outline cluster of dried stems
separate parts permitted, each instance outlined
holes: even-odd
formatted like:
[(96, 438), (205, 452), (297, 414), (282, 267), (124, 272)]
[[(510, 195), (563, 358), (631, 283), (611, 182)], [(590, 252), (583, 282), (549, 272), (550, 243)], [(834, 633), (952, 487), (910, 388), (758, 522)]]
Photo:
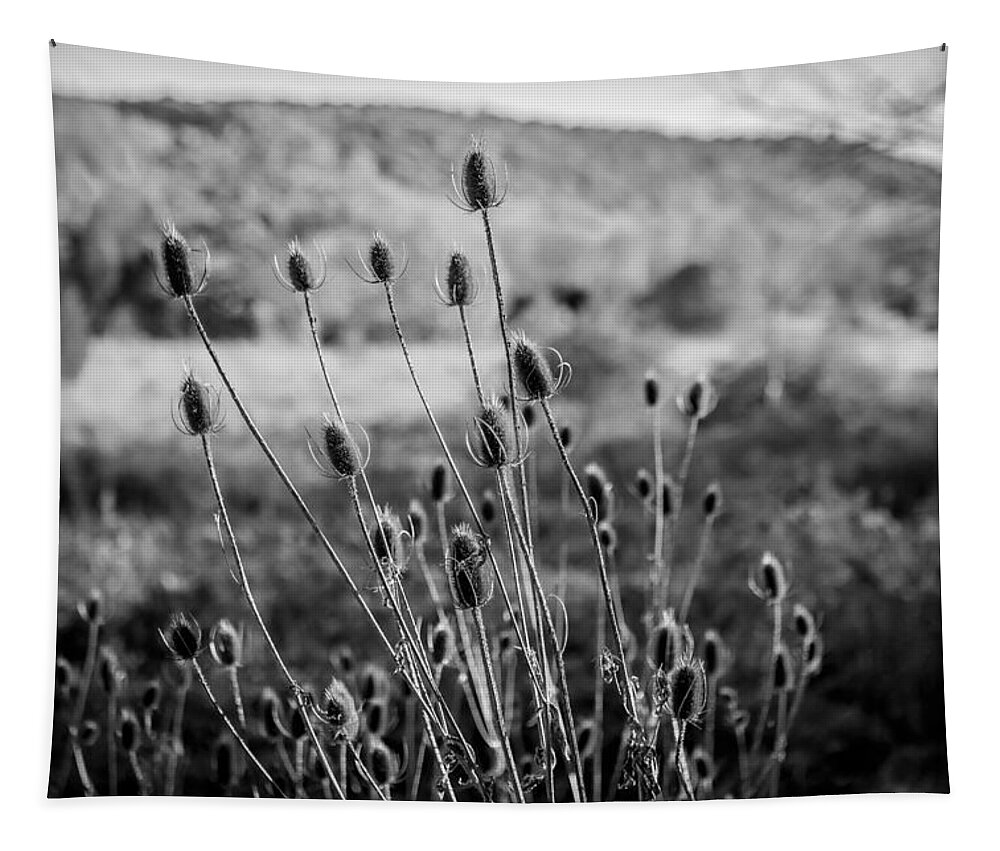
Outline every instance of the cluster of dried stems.
[[(158, 682), (143, 688), (136, 709), (122, 701), (127, 677), (117, 658), (100, 639), (103, 606), (97, 593), (80, 605), (90, 633), (81, 671), (60, 658), (57, 690), (65, 707), (65, 756), (53, 773), (53, 794), (62, 794), (74, 771), (85, 794), (97, 794), (85, 751), (99, 738), (100, 724), (85, 718), (92, 679), (100, 678), (106, 699), (106, 792), (116, 794), (121, 761), (141, 794), (179, 792), (185, 697), (196, 681), (220, 718), (222, 733), (213, 754), (217, 782), (229, 793), (262, 796), (390, 799), (395, 797), (524, 802), (610, 800), (619, 795), (645, 800), (777, 794), (788, 736), (808, 682), (818, 672), (823, 648), (812, 615), (801, 605), (792, 608), (799, 652), (792, 654), (782, 638), (789, 581), (779, 560), (769, 553), (750, 570), (750, 589), (768, 604), (773, 631), (754, 727), (733, 688), (720, 684), (734, 656), (713, 629), (697, 643), (687, 623), (723, 501), (715, 483), (701, 496), (702, 532), (683, 589), (674, 575), (677, 532), (699, 427), (716, 405), (715, 390), (702, 376), (675, 400), (689, 427), (676, 476), (667, 473), (662, 432), (665, 405), (658, 376), (648, 373), (641, 392), (652, 421), (653, 471), (639, 470), (633, 490), (651, 529), (647, 605), (635, 630), (627, 625), (621, 600), (615, 492), (599, 465), (576, 468), (570, 427), (560, 423), (553, 402), (572, 376), (569, 363), (510, 328), (491, 215), (507, 195), (485, 146), (474, 141), (453, 181), (456, 206), (481, 218), (505, 359), (505, 381), (495, 394), (485, 388), (467, 315), (480, 290), (466, 255), (453, 251), (444, 280), (434, 279), (438, 296), (459, 318), (479, 407), (465, 437), (468, 456), (494, 480), (481, 499), (475, 499), (422, 387), (398, 314), (394, 291), (405, 272), (388, 241), (377, 233), (352, 269), (358, 277), (382, 289), (403, 358), (443, 457), (431, 476), (432, 521), (418, 500), (410, 502), (407, 524), (377, 499), (366, 469), (373, 449), (340, 400), (324, 352), (314, 298), (328, 277), (326, 255), (315, 245), (318, 274), (297, 239), (289, 242), (284, 263), (274, 258), (274, 275), (301, 302), (331, 407), (307, 442), (320, 471), (346, 488), (376, 585), (374, 598), (342, 559), (243, 401), (203, 324), (195, 302), (211, 276), (208, 246), (193, 250), (172, 223), (162, 229), (160, 287), (184, 307), (232, 404), (366, 618), (392, 665), (358, 665), (347, 647), (331, 655), (335, 667), (322, 693), (304, 684), (286, 663), (258, 605), (214, 457), (214, 440), (222, 425), (222, 391), (186, 373), (174, 417), (179, 429), (199, 440), (215, 501), (219, 541), (232, 577), (245, 599), (248, 618), (283, 677), (282, 691), (266, 688), (249, 719), (238, 674), (243, 655), (244, 631), (222, 620), (205, 636), (195, 616), (178, 613), (160, 634), (178, 669), (169, 714), (164, 711)], [(589, 694), (571, 695), (566, 667), (568, 546), (561, 541), (556, 569), (544, 569), (538, 550), (537, 460), (528, 452), (528, 438), (539, 418), (564, 470), (561, 510), (565, 531), (581, 523), (589, 535), (599, 594), (583, 628), (595, 636)], [(415, 561), (433, 611), (416, 612), (403, 574)], [(226, 677), (228, 697), (217, 696), (202, 661), (206, 648)], [(735, 742), (735, 768), (716, 769), (721, 732)], [(427, 549), (440, 549), (440, 565), (431, 564)], [(465, 517), (449, 529), (448, 510)], [(199, 275), (191, 253), (204, 254)]]

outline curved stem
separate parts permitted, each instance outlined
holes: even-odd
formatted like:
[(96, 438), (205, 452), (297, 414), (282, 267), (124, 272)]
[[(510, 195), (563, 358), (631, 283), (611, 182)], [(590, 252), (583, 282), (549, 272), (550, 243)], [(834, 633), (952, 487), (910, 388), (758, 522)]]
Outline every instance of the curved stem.
[(684, 792), (688, 799), (692, 801), (697, 800), (691, 779), (689, 767), (684, 745), (687, 723), (674, 721), (674, 730), (676, 743), (675, 756), (677, 771)]

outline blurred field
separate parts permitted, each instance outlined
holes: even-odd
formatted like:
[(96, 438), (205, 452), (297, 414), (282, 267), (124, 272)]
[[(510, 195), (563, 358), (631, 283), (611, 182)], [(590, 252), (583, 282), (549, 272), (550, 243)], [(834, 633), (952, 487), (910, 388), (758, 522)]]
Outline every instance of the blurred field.
[[(749, 685), (766, 638), (764, 607), (746, 591), (747, 568), (767, 548), (781, 554), (794, 572), (794, 596), (821, 614), (829, 660), (792, 738), (786, 774), (789, 794), (946, 788), (937, 529), (937, 243), (939, 172), (833, 142), (702, 142), (593, 130), (568, 130), (487, 118), (475, 124), (427, 111), (269, 105), (100, 104), (55, 101), (64, 297), (63, 473), (61, 494), (60, 651), (79, 659), (83, 634), (72, 607), (91, 585), (104, 589), (125, 655), (151, 673), (162, 658), (154, 630), (173, 609), (194, 609), (204, 623), (241, 609), (218, 549), (211, 496), (196, 442), (175, 431), (169, 416), (185, 359), (207, 380), (216, 380), (179, 307), (160, 298), (143, 251), (155, 243), (158, 216), (172, 215), (185, 232), (210, 242), (217, 270), (202, 305), (235, 383), (359, 579), (366, 582), (359, 536), (347, 513), (344, 489), (320, 477), (306, 452), (305, 431), (328, 406), (296, 300), (272, 281), (267, 263), (290, 235), (321, 242), (331, 259), (332, 280), (317, 297), (335, 380), (349, 413), (372, 437), (375, 494), (401, 511), (422, 489), (437, 452), (390, 331), (380, 292), (353, 279), (342, 262), (375, 226), (405, 245), (412, 261), (399, 291), (403, 325), (415, 340), (416, 364), (455, 449), (474, 400), (453, 315), (435, 302), (429, 280), (454, 242), (483, 259), (475, 220), (447, 204), (449, 162), (460, 157), (470, 130), (483, 131), (512, 174), (511, 200), (495, 217), (502, 265), (513, 290), (514, 319), (574, 363), (575, 380), (557, 406), (579, 434), (578, 461), (598, 460), (610, 470), (622, 509), (620, 562), (627, 614), (637, 631), (648, 541), (629, 487), (637, 467), (653, 463), (639, 385), (648, 366), (659, 368), (671, 395), (702, 370), (713, 374), (723, 399), (704, 429), (692, 469), (692, 491), (721, 480), (727, 507), (692, 616), (693, 628), (713, 626), (748, 655), (732, 679)], [(362, 654), (366, 629), (233, 412), (216, 448), (235, 523), (267, 616), (292, 665), (318, 679), (331, 646), (348, 638)], [(542, 506), (539, 546), (551, 580), (560, 540), (571, 543), (570, 680), (588, 678), (593, 655), (588, 617), (596, 588), (583, 525), (560, 517), (554, 454), (541, 433), (532, 438)], [(471, 314), (488, 383), (502, 383), (493, 307), (487, 298)], [(676, 411), (668, 423), (668, 466), (680, 459), (683, 423)], [(689, 567), (696, 539), (693, 515), (680, 550), (680, 575)], [(263, 652), (247, 667), (248, 682), (273, 679)]]

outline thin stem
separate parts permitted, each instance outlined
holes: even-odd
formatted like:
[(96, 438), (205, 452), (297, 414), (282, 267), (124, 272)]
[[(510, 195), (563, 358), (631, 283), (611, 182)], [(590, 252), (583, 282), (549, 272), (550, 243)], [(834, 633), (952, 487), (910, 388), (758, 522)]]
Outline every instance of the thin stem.
[(96, 665), (100, 624), (96, 620), (88, 621), (88, 638), (79, 691), (67, 728), (68, 736), (54, 787), (61, 796), (69, 779), (75, 761), (74, 741), (83, 719)]
[(180, 758), (184, 752), (182, 735), (183, 727), (183, 720), (187, 695), (191, 681), (190, 675), (185, 668), (183, 680), (177, 694), (170, 731), (169, 748), (164, 792), (165, 796), (172, 796), (176, 787), (177, 774)]
[(599, 596), (595, 596), (596, 610), (595, 614), (596, 624), (596, 658), (594, 674), (594, 728), (592, 734), (594, 738), (594, 754), (592, 761), (593, 801), (602, 801), (603, 777), (603, 737), (604, 715), (604, 679), (600, 661), (606, 640), (606, 613), (604, 603)]
[(686, 624), (694, 594), (701, 577), (711, 540), (711, 535), (714, 525), (714, 515), (708, 515), (705, 520), (700, 537), (697, 556), (688, 583), (680, 610), (678, 621), (681, 624)]
[(283, 797), (287, 797), (252, 751), (244, 738), (218, 702), (197, 659), (191, 658), (192, 666), (207, 696), (219, 715), (254, 766), (278, 793)]
[(688, 799), (692, 801), (697, 800), (691, 779), (689, 767), (685, 750), (685, 737), (687, 722), (679, 722), (675, 719), (673, 723), (676, 743), (675, 756), (677, 771), (684, 792)]
[(678, 536), (677, 531), (680, 520), (688, 478), (692, 461), (700, 419), (696, 416), (691, 418), (688, 430), (685, 448), (677, 481), (676, 504), (671, 512), (669, 536), (669, 544), (666, 548), (662, 595), (663, 606), (667, 607), (669, 599), (669, 587)]
[(115, 733), (117, 722), (117, 702), (114, 690), (108, 695), (107, 712), (107, 728), (106, 732), (107, 744), (108, 782), (109, 795), (113, 797), (118, 795), (117, 743)]
[(654, 486), (654, 542), (650, 584), (650, 607), (654, 607), (661, 593), (665, 599), (665, 594), (660, 587), (664, 584), (664, 493), (665, 477), (661, 427), (661, 406), (658, 402), (653, 411)]
[(380, 800), (385, 801), (389, 800), (379, 784), (374, 779), (365, 765), (360, 755), (354, 742), (347, 741), (347, 747), (354, 760), (356, 768), (359, 774), (375, 793)]
[(137, 753), (131, 750), (128, 754), (129, 763), (140, 791), (140, 795), (147, 796), (151, 793), (148, 780), (139, 762)]
[(763, 691), (762, 708), (755, 730), (751, 754), (757, 755), (762, 745), (767, 721), (774, 692), (774, 663), (780, 651), (781, 646), (782, 607), (780, 599), (775, 599), (771, 604), (773, 619), (772, 647), (768, 666), (765, 672), (765, 682)]
[(630, 674), (618, 615), (604, 557), (604, 551), (597, 528), (597, 520), (593, 508), (573, 467), (560, 437), (559, 430), (548, 400), (542, 399), (540, 404), (548, 422), (553, 439), (558, 449), (560, 456), (584, 510), (584, 514), (594, 547), (598, 556), (598, 566), (603, 592), (618, 653), (623, 667), (624, 689), (627, 711), (633, 719), (638, 718), (633, 685)]
[(74, 735), (71, 744), (73, 756), (77, 770), (78, 775), (84, 790), (85, 796), (92, 797), (96, 795), (96, 789), (87, 769), (85, 760), (82, 748), (76, 735)]
[(504, 751), (508, 771), (517, 801), (521, 803), (526, 803), (516, 763), (511, 746), (497, 684), (484, 621), (480, 607), (474, 607), (472, 611), (475, 625), (478, 633), (480, 648), (488, 681), (489, 691), (500, 734), (501, 744)]

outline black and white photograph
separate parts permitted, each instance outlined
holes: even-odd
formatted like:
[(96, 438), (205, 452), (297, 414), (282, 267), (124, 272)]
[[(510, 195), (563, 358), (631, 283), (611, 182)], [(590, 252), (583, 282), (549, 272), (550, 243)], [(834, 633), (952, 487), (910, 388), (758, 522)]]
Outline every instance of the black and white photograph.
[(832, 61), (673, 76), (534, 83), (413, 82), (284, 71), (51, 42), (60, 312), (58, 583), (48, 797), (163, 796), (495, 803), (693, 802), (897, 792), (948, 793), (941, 594), (938, 422), (939, 271), (947, 45)]

